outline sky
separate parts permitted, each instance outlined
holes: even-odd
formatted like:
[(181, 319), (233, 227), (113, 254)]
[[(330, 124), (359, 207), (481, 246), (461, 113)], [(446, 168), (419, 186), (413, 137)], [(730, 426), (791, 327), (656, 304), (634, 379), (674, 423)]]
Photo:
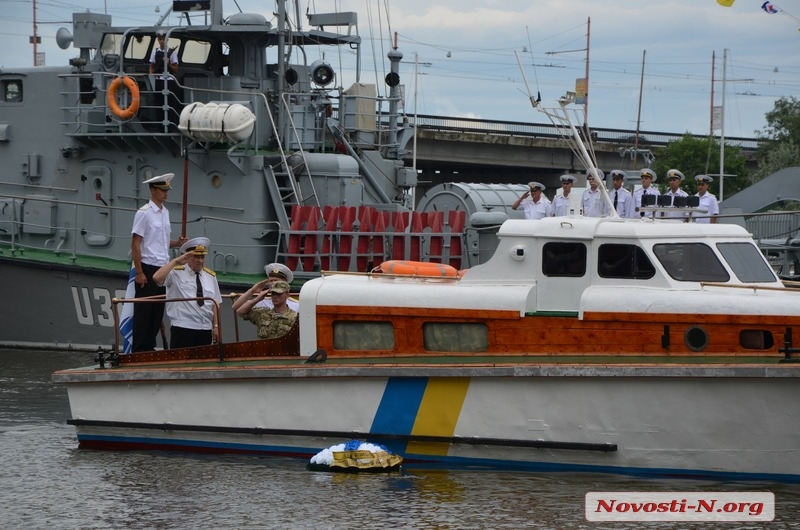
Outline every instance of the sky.
[[(400, 75), (405, 87), (407, 113), (540, 123), (549, 121), (528, 103), (525, 78), (533, 94), (540, 93), (544, 105), (551, 105), (585, 75), (587, 38), (589, 33), (589, 125), (595, 127), (634, 130), (648, 131), (709, 134), (713, 86), (714, 106), (721, 106), (724, 87), (724, 130), (715, 129), (715, 135), (752, 138), (766, 126), (765, 113), (773, 109), (776, 99), (800, 94), (800, 0), (777, 0), (771, 4), (780, 11), (770, 15), (761, 8), (763, 0), (735, 0), (732, 7), (723, 7), (713, 0), (397, 0), (305, 0), (300, 12), (356, 11), (359, 17), (359, 33), (363, 40), (364, 83), (384, 79), (386, 58), (395, 33), (399, 50), (404, 54)], [(77, 50), (60, 51), (55, 42), (57, 28), (70, 26), (72, 11), (108, 12), (116, 25), (153, 25), (168, 9), (172, 2), (105, 0), (82, 0), (81, 5), (59, 0), (37, 0), (38, 31), (47, 66), (64, 66)], [(0, 65), (5, 69), (33, 65), (32, 34), (33, 0), (0, 0)], [(225, 15), (241, 11), (261, 13), (274, 22), (274, 1), (225, 0)], [(348, 87), (349, 57), (324, 57), (339, 73), (336, 82)], [(179, 24), (174, 14), (164, 24)], [(377, 77), (371, 70), (379, 64)]]

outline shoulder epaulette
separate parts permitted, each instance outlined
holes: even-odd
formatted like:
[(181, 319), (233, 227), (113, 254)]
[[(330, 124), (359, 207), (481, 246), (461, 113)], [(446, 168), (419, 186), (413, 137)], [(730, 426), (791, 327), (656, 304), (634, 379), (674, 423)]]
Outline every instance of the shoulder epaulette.
[(138, 209), (141, 211), (144, 211), (148, 209), (150, 209), (151, 206), (149, 202), (147, 203)]
[(216, 272), (211, 269), (207, 267), (204, 267), (203, 270), (210, 275), (215, 277), (216, 276)]
[(185, 265), (176, 265), (174, 268), (174, 270), (183, 270), (185, 269)]

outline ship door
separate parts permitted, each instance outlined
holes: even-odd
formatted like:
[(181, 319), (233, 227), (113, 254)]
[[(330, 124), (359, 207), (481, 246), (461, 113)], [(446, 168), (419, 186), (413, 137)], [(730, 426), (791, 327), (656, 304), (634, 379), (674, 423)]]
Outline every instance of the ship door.
[(80, 229), (86, 244), (95, 247), (106, 247), (112, 242), (112, 211), (110, 207), (111, 203), (111, 172), (109, 168), (104, 166), (89, 166), (81, 177), (83, 184), (83, 204), (79, 207), (82, 213)]

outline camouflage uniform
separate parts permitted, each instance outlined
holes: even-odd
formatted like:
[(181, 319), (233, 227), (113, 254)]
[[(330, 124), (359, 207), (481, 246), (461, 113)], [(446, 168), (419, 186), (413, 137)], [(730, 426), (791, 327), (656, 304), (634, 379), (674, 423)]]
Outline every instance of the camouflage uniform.
[(257, 335), (261, 339), (270, 339), (282, 337), (293, 327), (297, 319), (298, 313), (290, 309), (284, 312), (278, 312), (273, 309), (269, 309), (261, 307), (254, 307), (248, 314), (243, 317), (245, 320), (249, 320), (258, 327)]

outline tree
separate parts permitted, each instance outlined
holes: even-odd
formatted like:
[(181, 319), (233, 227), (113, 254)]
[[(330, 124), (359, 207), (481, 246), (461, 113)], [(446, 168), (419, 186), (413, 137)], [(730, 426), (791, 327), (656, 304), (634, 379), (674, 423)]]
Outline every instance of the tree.
[(800, 165), (800, 101), (793, 96), (787, 97), (782, 97), (776, 101), (773, 109), (765, 114), (767, 126), (756, 133), (760, 141), (757, 153), (758, 168), (752, 176), (752, 183), (760, 180), (783, 168)]
[[(678, 169), (685, 175), (686, 179), (683, 183), (682, 188), (691, 195), (697, 192), (694, 177), (699, 174), (711, 175), (714, 180), (709, 190), (719, 198), (719, 169), (720, 153), (719, 142), (712, 138), (698, 139), (687, 132), (681, 139), (668, 143), (666, 147), (657, 150), (653, 169), (659, 177), (657, 184), (664, 192), (667, 183), (664, 177), (669, 169)], [(745, 159), (739, 146), (725, 144), (724, 195), (728, 196), (739, 191), (749, 185), (748, 174), (745, 164)]]

